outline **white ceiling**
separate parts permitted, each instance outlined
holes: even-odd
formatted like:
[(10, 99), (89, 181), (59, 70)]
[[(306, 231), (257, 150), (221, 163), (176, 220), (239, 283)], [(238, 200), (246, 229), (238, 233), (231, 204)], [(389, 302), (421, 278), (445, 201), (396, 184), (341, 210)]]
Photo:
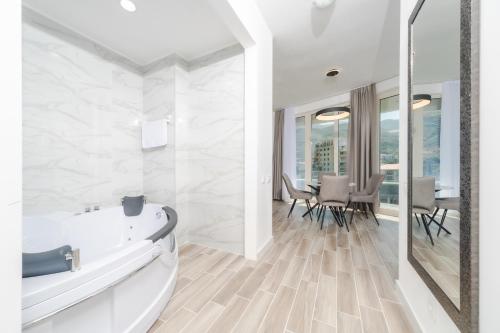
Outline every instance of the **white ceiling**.
[(234, 37), (212, 10), (206, 0), (133, 0), (136, 5), (137, 9), (134, 13), (127, 12), (121, 8), (119, 0), (23, 0), (23, 4), (43, 15), (69, 28), (128, 58), (139, 65), (145, 65), (171, 54), (175, 53), (189, 61), (196, 58), (237, 43)]
[(460, 2), (455, 0), (440, 0), (438, 1), (429, 1), (424, 3), (413, 25), (414, 55), (413, 63), (414, 65), (413, 79), (416, 84), (437, 83), (453, 80), (460, 80)]
[[(384, 80), (398, 75), (399, 68), (399, 0), (336, 0), (333, 6), (323, 9), (316, 9), (312, 4), (312, 0), (256, 0), (274, 36), (275, 43), (274, 74), (274, 106), (278, 108), (299, 105), (342, 93), (363, 85)], [(326, 71), (333, 67), (339, 67), (344, 70), (337, 78), (325, 78)]]

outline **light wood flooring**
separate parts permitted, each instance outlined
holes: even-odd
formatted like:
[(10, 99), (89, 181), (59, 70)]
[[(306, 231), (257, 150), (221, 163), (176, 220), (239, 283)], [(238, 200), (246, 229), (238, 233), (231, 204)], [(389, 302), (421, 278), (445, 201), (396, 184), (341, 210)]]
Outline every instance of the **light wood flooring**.
[[(241, 256), (193, 244), (184, 245), (180, 250), (180, 266), (176, 289), (172, 298), (160, 318), (149, 331), (154, 333), (177, 332), (277, 332), (297, 333), (308, 332), (374, 332), (411, 333), (413, 329), (398, 296), (394, 280), (397, 270), (397, 223), (381, 220), (381, 226), (377, 227), (373, 220), (368, 220), (358, 217), (351, 226), (351, 233), (331, 223), (326, 229), (319, 230), (319, 224), (301, 216), (305, 207), (296, 207), (292, 217), (286, 218), (290, 205), (279, 202), (273, 202), (273, 242), (259, 261), (250, 261)], [(331, 220), (331, 214), (326, 219)]]
[[(444, 225), (452, 234), (448, 235), (443, 230), (438, 238), (437, 235), (439, 228), (435, 223), (430, 224), (430, 229), (435, 245), (432, 245), (427, 235), (423, 226), (419, 227), (414, 217), (413, 220), (413, 245), (413, 256), (417, 259), (436, 282), (448, 296), (458, 309), (460, 305), (460, 244), (459, 238), (460, 232), (460, 222), (458, 216), (452, 216), (453, 212), (449, 212), (446, 218)], [(442, 217), (439, 213), (435, 218), (439, 223)]]

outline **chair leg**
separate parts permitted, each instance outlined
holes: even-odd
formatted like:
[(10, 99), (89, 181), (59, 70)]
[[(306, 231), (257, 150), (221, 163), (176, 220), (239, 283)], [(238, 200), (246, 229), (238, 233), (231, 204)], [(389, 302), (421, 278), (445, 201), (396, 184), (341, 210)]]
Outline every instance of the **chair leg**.
[(441, 224), (435, 220), (434, 216), (436, 215), (434, 213), (432, 217), (428, 215), (426, 216), (430, 218), (429, 224), (431, 224), (433, 221), (437, 226), (438, 224), (439, 229), (440, 230), (438, 231), (443, 230), (448, 234), (451, 235), (451, 232)]
[(294, 199), (293, 203), (289, 212), (288, 216), (289, 218), (293, 210), (296, 203), (297, 199)]
[(320, 210), (319, 215), (317, 220), (319, 223), (319, 219), (320, 220), (325, 209), (325, 206), (320, 206)]
[(341, 208), (339, 208), (339, 211), (341, 215), (345, 225), (348, 232), (350, 232), (349, 228), (345, 215), (345, 210), (344, 210)]
[(323, 205), (322, 210), (322, 218), (320, 230), (322, 230), (324, 224), (324, 220), (326, 211), (326, 209)]
[(310, 220), (311, 218), (311, 223), (312, 221), (312, 215), (311, 210), (312, 212), (311, 203), (309, 200), (306, 200), (306, 204), (308, 209), (309, 215)]
[(350, 223), (351, 225), (354, 217), (355, 212), (356, 204), (355, 204), (352, 209), (350, 220)]
[(311, 208), (311, 204), (309, 200), (306, 201), (309, 202), (308, 211), (307, 211), (301, 216), (304, 217), (308, 214), (310, 214), (311, 215), (311, 219), (312, 219), (312, 213), (314, 212), (314, 208), (316, 208), (319, 204), (320, 203), (315, 203)]
[(414, 214), (417, 222), (418, 222), (418, 223), (419, 228), (421, 224), (420, 223), (420, 222), (418, 218), (418, 216), (416, 213)]
[(347, 210), (350, 206), (351, 203), (350, 198), (344, 210), (344, 211), (348, 211)]
[(380, 225), (378, 220), (374, 212), (373, 208), (373, 204), (369, 203), (367, 204), (376, 222), (378, 226)]
[(335, 220), (336, 220), (339, 227), (343, 227), (344, 225), (344, 224), (337, 208), (335, 207), (330, 207), (330, 208), (332, 212), (333, 216), (335, 216)]
[(368, 213), (367, 204), (361, 204), (363, 208), (363, 212), (365, 216), (366, 219), (368, 219)]
[(448, 209), (445, 209), (442, 216), (440, 225), (439, 225), (440, 227), (437, 234), (437, 237), (439, 237), (440, 233), (443, 228), (443, 226), (447, 213)]
[(343, 221), (340, 209), (337, 206), (336, 208), (335, 206), (334, 211), (340, 223), (340, 226), (343, 227), (344, 225), (344, 221)]
[(426, 221), (425, 215), (423, 214), (421, 214), (422, 221), (427, 234), (429, 237), (431, 241), (431, 243), (434, 247), (434, 242), (430, 231), (429, 226)]
[(310, 202), (307, 198), (306, 201), (305, 199), (308, 210), (306, 213), (308, 213), (311, 221), (311, 223), (313, 218), (312, 216), (312, 212), (311, 214), (312, 209), (310, 203)]
[(335, 212), (333, 208), (330, 205), (329, 208), (332, 214), (334, 219), (339, 226), (342, 227), (342, 223), (341, 222), (338, 218), (338, 217)]

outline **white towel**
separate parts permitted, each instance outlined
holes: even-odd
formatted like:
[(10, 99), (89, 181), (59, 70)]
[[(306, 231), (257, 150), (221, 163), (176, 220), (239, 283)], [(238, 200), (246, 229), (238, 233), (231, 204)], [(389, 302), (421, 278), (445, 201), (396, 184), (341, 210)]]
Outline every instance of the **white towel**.
[(154, 121), (144, 121), (142, 125), (142, 147), (146, 149), (151, 148), (159, 147), (167, 145), (167, 119), (161, 119)]

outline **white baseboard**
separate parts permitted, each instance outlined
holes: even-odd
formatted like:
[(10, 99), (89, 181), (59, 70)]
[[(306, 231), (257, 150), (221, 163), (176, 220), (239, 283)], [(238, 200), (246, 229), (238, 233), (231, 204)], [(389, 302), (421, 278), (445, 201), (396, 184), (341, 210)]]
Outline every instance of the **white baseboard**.
[(399, 283), (399, 280), (396, 280), (396, 284), (397, 288), (396, 288), (398, 295), (402, 302), (403, 307), (409, 319), (411, 324), (414, 331), (418, 333), (422, 333), (422, 330), (420, 325), (414, 314), (414, 313), (403, 292)]
[(262, 259), (263, 254), (265, 254), (268, 249), (273, 245), (273, 239), (275, 239), (271, 236), (268, 240), (269, 241), (265, 242), (263, 246), (259, 249), (257, 253), (257, 257), (256, 260), (258, 260)]

